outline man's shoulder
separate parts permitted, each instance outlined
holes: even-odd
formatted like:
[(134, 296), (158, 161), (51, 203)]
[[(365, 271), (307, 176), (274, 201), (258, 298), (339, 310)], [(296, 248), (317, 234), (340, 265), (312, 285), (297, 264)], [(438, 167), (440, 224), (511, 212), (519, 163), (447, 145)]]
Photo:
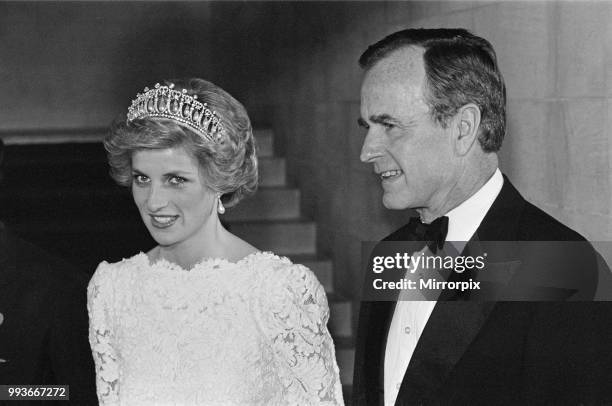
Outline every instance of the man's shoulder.
[(517, 236), (517, 241), (586, 241), (586, 238), (576, 231), (564, 224), (530, 202), (526, 201), (521, 214), (518, 219)]
[[(585, 237), (526, 200), (521, 195), (508, 179), (504, 178), (504, 184), (499, 194), (478, 228), (479, 238), (494, 241), (586, 241)], [(414, 237), (410, 224), (407, 223), (385, 237), (382, 241), (413, 241)]]
[(479, 226), (477, 232), (480, 240), (499, 241), (587, 241), (584, 237), (577, 232), (526, 200), (514, 186), (506, 176), (501, 190)]
[(479, 240), (487, 242), (507, 241), (520, 248), (517, 254), (523, 265), (523, 275), (531, 281), (537, 281), (548, 286), (556, 286), (571, 287), (576, 292), (573, 296), (573, 300), (590, 300), (597, 286), (598, 274), (597, 253), (591, 244), (579, 233), (528, 201), (522, 197), (506, 177), (501, 192), (477, 231)]

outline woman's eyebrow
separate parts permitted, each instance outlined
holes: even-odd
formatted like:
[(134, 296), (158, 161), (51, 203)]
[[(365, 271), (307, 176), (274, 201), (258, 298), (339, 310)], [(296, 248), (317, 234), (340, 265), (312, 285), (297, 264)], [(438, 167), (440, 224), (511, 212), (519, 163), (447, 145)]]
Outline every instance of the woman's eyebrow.
[(196, 173), (192, 171), (184, 170), (172, 170), (165, 173), (164, 172), (164, 176), (175, 175), (183, 176), (184, 175), (192, 175), (190, 176), (196, 175)]

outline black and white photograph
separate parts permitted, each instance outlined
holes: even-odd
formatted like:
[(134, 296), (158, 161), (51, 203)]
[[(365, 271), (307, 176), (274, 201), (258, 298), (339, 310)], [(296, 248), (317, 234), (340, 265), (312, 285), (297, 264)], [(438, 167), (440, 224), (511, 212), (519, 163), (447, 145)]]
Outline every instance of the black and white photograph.
[(0, 404), (80, 405), (342, 405), (365, 406), (452, 405), (612, 405), (612, 0), (192, 1), (30, 1), (0, 1)]

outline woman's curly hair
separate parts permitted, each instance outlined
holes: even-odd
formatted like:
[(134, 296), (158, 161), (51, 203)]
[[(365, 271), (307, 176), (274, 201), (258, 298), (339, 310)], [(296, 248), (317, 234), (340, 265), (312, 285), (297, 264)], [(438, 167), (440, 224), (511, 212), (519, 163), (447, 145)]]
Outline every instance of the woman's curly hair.
[(203, 172), (207, 186), (222, 195), (223, 204), (231, 208), (243, 198), (255, 192), (258, 182), (258, 168), (255, 143), (251, 123), (244, 107), (227, 92), (210, 82), (196, 78), (169, 80), (165, 84), (173, 83), (176, 90), (186, 89), (188, 95), (197, 95), (197, 99), (202, 103), (207, 103), (208, 108), (216, 112), (224, 127), (221, 142), (213, 142), (203, 137), (193, 130), (175, 120), (162, 118), (153, 118), (135, 119), (129, 122), (124, 119), (118, 120), (113, 124), (110, 133), (104, 141), (110, 167), (110, 174), (117, 183), (124, 186), (130, 186), (132, 182), (131, 158), (135, 151), (150, 149), (161, 149), (183, 147), (197, 159)]

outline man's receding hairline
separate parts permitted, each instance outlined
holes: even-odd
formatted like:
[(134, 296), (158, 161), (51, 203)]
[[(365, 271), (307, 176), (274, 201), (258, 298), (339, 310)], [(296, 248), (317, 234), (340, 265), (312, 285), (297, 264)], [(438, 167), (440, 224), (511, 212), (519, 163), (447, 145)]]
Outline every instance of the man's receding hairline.
[[(383, 57), (377, 60), (377, 61), (364, 71), (364, 79), (367, 77), (371, 70), (394, 57), (398, 56), (392, 63), (391, 61), (386, 69), (388, 73), (391, 69), (397, 74), (408, 74), (409, 72), (420, 71), (425, 79), (426, 81), (427, 72), (423, 56), (426, 50), (426, 49), (420, 46), (416, 46), (411, 44), (407, 45), (389, 52)], [(423, 51), (419, 53), (410, 53), (406, 54), (405, 52), (411, 49), (417, 51)], [(405, 55), (397, 56), (403, 52)], [(411, 61), (407, 61), (409, 57)]]
[[(428, 84), (427, 71), (424, 58), (423, 56), (426, 51), (424, 47), (412, 44), (406, 44), (406, 45), (392, 51), (387, 54), (383, 57), (379, 59), (372, 65), (364, 69), (364, 75), (362, 81), (362, 87), (370, 76), (372, 70), (383, 62), (388, 60), (395, 55), (409, 48), (412, 48), (417, 51), (422, 51), (420, 58), (413, 58), (408, 66), (408, 64), (401, 61), (395, 61), (396, 68), (393, 69), (398, 76), (409, 74), (409, 72), (419, 70), (423, 79), (421, 85), (424, 99), (427, 100), (427, 92)], [(386, 68), (387, 74), (389, 74), (390, 70)], [(417, 66), (419, 60), (421, 64)]]
[(394, 49), (389, 50), (382, 55), (377, 58), (373, 58), (375, 62), (369, 63), (362, 67), (365, 73), (366, 73), (379, 64), (384, 61), (387, 60), (397, 53), (411, 49), (417, 51), (421, 51), (421, 60), (425, 63), (424, 55), (427, 50), (424, 46), (417, 44), (403, 44)]
[[(429, 99), (429, 81), (424, 56), (427, 49), (421, 45), (415, 44), (405, 44), (400, 47), (389, 52), (383, 57), (377, 60), (375, 63), (364, 69), (364, 73), (362, 81), (361, 90), (363, 91), (365, 83), (371, 80), (371, 71), (381, 63), (397, 54), (410, 48), (421, 52), (409, 55), (413, 57), (409, 67), (400, 60), (394, 62), (397, 66), (393, 72), (396, 79), (405, 84), (408, 76), (418, 70), (421, 78), (419, 85), (415, 81), (411, 87), (420, 89), (418, 97), (431, 113), (433, 107)], [(388, 75), (390, 71), (387, 67), (385, 74)], [(380, 70), (377, 75), (381, 74)], [(404, 55), (405, 59), (408, 55)], [(420, 65), (416, 65), (420, 62)]]

